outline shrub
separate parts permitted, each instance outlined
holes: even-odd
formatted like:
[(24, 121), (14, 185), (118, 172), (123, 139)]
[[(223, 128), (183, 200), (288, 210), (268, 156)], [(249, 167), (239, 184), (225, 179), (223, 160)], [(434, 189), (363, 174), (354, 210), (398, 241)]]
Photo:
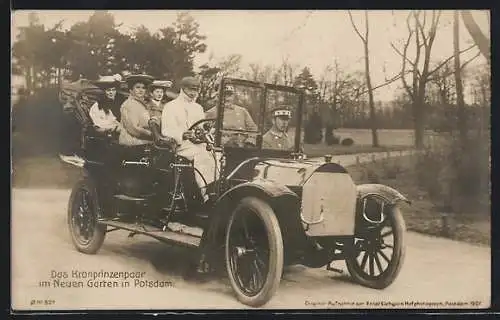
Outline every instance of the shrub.
[(392, 160), (387, 160), (382, 162), (382, 173), (384, 178), (389, 179), (396, 179), (399, 173), (400, 174), (402, 170), (402, 168), (400, 163), (400, 159), (390, 159)]
[(418, 185), (424, 189), (439, 207), (448, 208), (454, 212), (475, 211), (482, 210), (477, 205), (485, 204), (489, 195), (489, 140), (482, 137), (470, 137), (463, 147), (456, 136), (450, 135), (441, 135), (438, 143), (425, 149), (417, 157), (415, 165)]
[(321, 120), (320, 116), (316, 114), (311, 117), (311, 118), (306, 124), (304, 130), (304, 139), (305, 143), (310, 144), (317, 144), (321, 142), (323, 138)]
[(340, 139), (339, 137), (332, 134), (331, 135), (327, 135), (325, 139), (327, 145), (338, 145), (340, 143)]
[(346, 138), (342, 140), (341, 145), (346, 146), (352, 146), (354, 144), (354, 140), (351, 138)]

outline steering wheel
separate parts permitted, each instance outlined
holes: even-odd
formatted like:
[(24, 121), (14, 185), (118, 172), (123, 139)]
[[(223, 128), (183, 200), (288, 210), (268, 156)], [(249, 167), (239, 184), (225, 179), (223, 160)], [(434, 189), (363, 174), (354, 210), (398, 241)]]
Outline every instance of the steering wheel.
[(188, 130), (194, 132), (194, 138), (189, 139), (192, 143), (199, 144), (205, 142), (211, 144), (215, 143), (215, 139), (214, 136), (216, 120), (215, 118), (209, 118), (205, 119), (202, 119), (194, 123)]
[(247, 148), (253, 148), (257, 146), (250, 138), (249, 140), (249, 132), (245, 130), (237, 129), (225, 129), (224, 132), (228, 138), (227, 145), (232, 147)]

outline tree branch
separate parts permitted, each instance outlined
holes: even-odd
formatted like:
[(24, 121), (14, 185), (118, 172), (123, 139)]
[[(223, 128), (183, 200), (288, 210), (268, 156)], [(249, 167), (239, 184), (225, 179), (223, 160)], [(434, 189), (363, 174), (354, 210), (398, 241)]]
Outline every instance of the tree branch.
[(369, 11), (365, 10), (365, 39), (366, 41), (365, 42), (368, 46), (369, 32), (368, 15), (368, 12)]
[[(408, 38), (404, 46), (403, 51), (403, 55), (402, 68), (401, 75), (403, 75), (401, 78), (405, 89), (409, 95), (412, 99), (412, 101), (414, 97), (413, 93), (405, 79), (404, 75), (406, 75), (406, 62), (407, 52), (413, 33), (413, 31), (410, 27), (409, 31), (410, 30)], [(409, 15), (407, 20), (408, 24), (408, 28), (409, 26), (409, 19), (410, 15)], [(418, 38), (418, 33), (417, 36)]]
[[(419, 17), (420, 15), (420, 11), (416, 11), (418, 12), (414, 12), (414, 17), (416, 24), (416, 31), (418, 34), (419, 32), (421, 36), (423, 41), (423, 45), (427, 48), (428, 45), (426, 36), (425, 35), (424, 31), (424, 27), (421, 22)], [(425, 11), (424, 13), (424, 18), (425, 16)]]
[[(443, 61), (437, 66), (432, 70), (429, 73), (428, 71), (428, 76), (432, 75), (434, 73), (442, 67), (452, 59), (455, 57), (453, 56), (451, 56), (449, 57)], [(475, 44), (467, 48), (460, 51), (459, 54), (460, 54), (464, 53), (468, 51), (474, 47), (475, 47)]]
[(348, 11), (349, 17), (352, 25), (355, 31), (360, 38), (363, 42), (364, 44), (366, 40), (365, 39), (361, 34), (358, 29), (354, 21), (351, 13), (349, 9)]
[(436, 11), (433, 11), (433, 18), (431, 28), (429, 32), (429, 47), (431, 48), (435, 39), (436, 34), (437, 30), (437, 26), (438, 26), (441, 13), (441, 11), (437, 11), (437, 15), (436, 16)]
[[(453, 70), (449, 70), (447, 71), (443, 74), (428, 78), (429, 81), (436, 81), (439, 79), (446, 78), (453, 74), (454, 72), (454, 68)], [(481, 54), (480, 50), (476, 55), (466, 61), (461, 65), (460, 70), (462, 70), (471, 62), (481, 55)]]
[[(399, 74), (387, 80), (383, 83), (379, 85), (372, 87), (372, 91), (373, 91), (382, 87), (384, 87), (402, 78), (403, 75), (400, 72)], [(370, 90), (366, 90), (364, 91), (359, 93), (355, 96), (357, 97), (364, 94), (368, 92)], [(406, 71), (406, 74), (413, 72), (411, 71)]]
[(414, 62), (412, 61), (407, 57), (391, 42), (391, 46), (396, 52), (401, 57), (405, 59), (406, 59), (407, 62), (414, 67), (416, 67)]

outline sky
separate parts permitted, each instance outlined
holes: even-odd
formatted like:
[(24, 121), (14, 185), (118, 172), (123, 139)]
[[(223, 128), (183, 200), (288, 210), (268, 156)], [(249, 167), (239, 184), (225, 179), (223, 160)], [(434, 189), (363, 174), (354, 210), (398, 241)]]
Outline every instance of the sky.
[[(262, 11), (218, 10), (194, 10), (189, 12), (200, 25), (200, 33), (206, 35), (207, 51), (196, 58), (195, 67), (205, 63), (212, 57), (216, 60), (232, 54), (241, 54), (243, 70), (250, 63), (279, 65), (284, 59), (300, 67), (308, 66), (316, 78), (320, 78), (327, 65), (331, 65), (336, 61), (345, 72), (364, 71), (363, 45), (353, 28), (346, 10), (322, 10), (318, 11), (294, 10), (285, 11), (277, 10)], [(394, 10), (369, 11), (369, 43), (372, 85), (377, 86), (398, 73), (401, 67), (401, 59), (391, 46), (391, 42), (401, 48), (401, 42), (407, 35), (405, 20), (408, 11)], [(122, 24), (119, 31), (128, 32), (142, 24), (153, 32), (174, 22), (178, 11), (174, 10), (110, 10), (118, 24)], [(452, 11), (443, 11), (439, 28), (432, 52), (432, 60), (437, 62), (447, 58), (453, 54), (452, 31)], [(42, 23), (50, 27), (64, 18), (63, 28), (68, 28), (76, 22), (86, 20), (94, 11), (44, 10), (37, 12)], [(16, 36), (18, 27), (27, 25), (29, 11), (15, 11), (12, 16), (12, 37)], [(473, 15), (483, 32), (489, 36), (489, 11), (473, 11)], [(400, 81), (396, 81), (394, 85), (375, 90), (375, 98), (379, 100), (391, 100)], [(460, 35), (461, 49), (470, 45), (472, 40), (461, 22)], [(364, 33), (364, 11), (353, 11), (353, 17), (361, 32)], [(477, 48), (463, 55), (465, 61), (477, 52)], [(481, 55), (470, 66), (486, 62)]]

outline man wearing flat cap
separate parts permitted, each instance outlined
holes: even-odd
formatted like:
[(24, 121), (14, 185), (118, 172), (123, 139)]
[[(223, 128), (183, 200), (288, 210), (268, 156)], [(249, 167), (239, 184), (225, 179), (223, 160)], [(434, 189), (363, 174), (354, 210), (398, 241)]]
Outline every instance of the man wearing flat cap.
[(193, 161), (195, 166), (203, 176), (203, 178), (196, 174), (196, 181), (206, 199), (206, 186), (204, 180), (209, 184), (214, 181), (215, 165), (213, 157), (206, 149), (205, 144), (194, 144), (188, 140), (194, 137), (194, 132), (187, 130), (196, 122), (205, 118), (205, 115), (202, 106), (195, 102), (199, 93), (201, 84), (199, 80), (193, 77), (184, 77), (180, 83), (181, 89), (178, 97), (166, 104), (162, 111), (161, 126), (161, 132), (163, 136), (173, 138), (178, 145), (177, 154)]
[(294, 148), (294, 144), (293, 137), (288, 135), (288, 129), (290, 120), (292, 115), (290, 109), (286, 106), (280, 106), (271, 110), (272, 122), (272, 126), (270, 130), (263, 136), (263, 149), (286, 150), (291, 150)]

